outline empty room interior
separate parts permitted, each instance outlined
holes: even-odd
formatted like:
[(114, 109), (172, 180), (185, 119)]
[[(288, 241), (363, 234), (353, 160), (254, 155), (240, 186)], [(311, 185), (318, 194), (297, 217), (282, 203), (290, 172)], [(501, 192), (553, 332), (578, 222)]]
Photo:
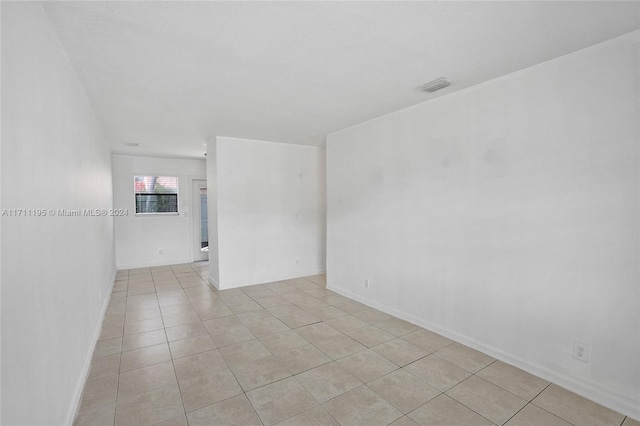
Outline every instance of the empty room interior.
[(6, 425), (204, 425), (375, 426), (379, 425), (640, 426), (640, 1), (372, 1), (145, 1), (1, 1), (0, 289), (1, 293), (1, 424)]

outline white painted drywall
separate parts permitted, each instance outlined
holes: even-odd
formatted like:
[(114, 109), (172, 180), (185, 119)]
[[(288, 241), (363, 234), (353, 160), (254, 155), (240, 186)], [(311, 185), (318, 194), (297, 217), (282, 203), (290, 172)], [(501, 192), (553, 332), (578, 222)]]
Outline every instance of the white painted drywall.
[(207, 173), (207, 199), (209, 246), (209, 272), (208, 276), (209, 280), (215, 287), (219, 287), (219, 261), (218, 238), (217, 185), (216, 139), (207, 142), (207, 157), (206, 161)]
[(71, 424), (78, 402), (115, 274), (112, 218), (108, 216), (94, 217), (54, 217), (48, 209), (108, 209), (112, 207), (111, 160), (108, 144), (87, 100), (39, 4), (2, 2), (2, 159), (2, 208), (7, 209), (46, 209), (45, 217), (2, 217), (2, 410), (1, 423), (8, 425), (52, 425)]
[(216, 143), (216, 176), (219, 288), (230, 288), (320, 273), (325, 270), (325, 168), (324, 149), (315, 147), (223, 137), (218, 137)]
[[(372, 120), (327, 136), (328, 211), (327, 267), (329, 287), (438, 331), (532, 371), (637, 419), (640, 415), (639, 152), (639, 36), (637, 32), (439, 99)], [(590, 344), (590, 364), (572, 358), (574, 338)]]
[[(190, 189), (192, 179), (206, 179), (206, 160), (136, 156), (113, 155), (113, 178), (114, 208), (119, 209), (128, 209), (129, 215), (115, 218), (115, 232), (116, 262), (118, 269), (185, 263), (193, 261), (191, 214)], [(179, 215), (149, 215), (135, 216), (134, 178), (135, 175), (178, 176), (178, 202)]]

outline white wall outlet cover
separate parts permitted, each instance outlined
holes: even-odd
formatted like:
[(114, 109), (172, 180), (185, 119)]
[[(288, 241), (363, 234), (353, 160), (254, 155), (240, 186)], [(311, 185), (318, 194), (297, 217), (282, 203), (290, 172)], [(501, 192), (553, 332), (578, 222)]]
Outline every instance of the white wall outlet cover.
[(587, 363), (589, 362), (589, 344), (575, 340), (574, 342), (573, 357), (578, 360)]

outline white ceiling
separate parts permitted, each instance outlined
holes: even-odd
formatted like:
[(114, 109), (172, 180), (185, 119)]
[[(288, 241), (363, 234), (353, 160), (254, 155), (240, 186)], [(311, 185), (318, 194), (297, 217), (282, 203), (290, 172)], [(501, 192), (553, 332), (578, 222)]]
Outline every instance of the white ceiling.
[[(440, 96), (539, 63), (640, 28), (640, 2), (236, 2), (61, 2), (43, 2), (43, 7), (87, 93), (97, 115), (111, 139), (113, 152), (203, 157), (205, 141), (216, 136), (232, 136), (322, 146), (326, 134), (374, 117)], [(442, 76), (448, 77), (454, 84), (432, 95), (414, 88)], [(140, 148), (125, 147), (125, 142), (140, 143)]]

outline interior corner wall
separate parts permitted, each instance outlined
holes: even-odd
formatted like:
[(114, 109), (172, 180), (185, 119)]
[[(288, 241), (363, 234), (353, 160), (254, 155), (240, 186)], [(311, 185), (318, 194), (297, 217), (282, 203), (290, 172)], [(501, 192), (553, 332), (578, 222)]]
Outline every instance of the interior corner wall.
[[(639, 126), (639, 32), (635, 32), (534, 67), (345, 129), (327, 137), (328, 225), (328, 287), (493, 355), (630, 416), (640, 419)], [(572, 358), (574, 339), (590, 345), (590, 360), (587, 364)]]
[[(79, 216), (72, 212), (88, 209), (108, 209), (112, 208), (111, 157), (107, 140), (73, 71), (39, 3), (27, 2), (1, 2), (1, 6), (2, 170), (1, 206), (9, 212), (2, 215), (2, 227), (1, 384), (2, 410), (0, 423), (7, 425), (51, 425), (72, 424), (115, 275), (113, 221), (110, 216)], [(14, 209), (30, 209), (19, 214)], [(63, 210), (74, 215), (63, 215)]]
[(325, 271), (325, 161), (323, 148), (234, 138), (218, 137), (216, 141), (216, 196), (217, 200), (219, 283), (221, 289), (261, 283), (321, 273)]
[[(191, 207), (190, 188), (193, 179), (206, 179), (206, 160), (122, 155), (113, 155), (113, 176), (114, 208), (128, 210), (128, 215), (115, 217), (115, 231), (116, 265), (120, 269), (187, 263), (194, 261), (193, 232), (191, 218)], [(134, 175), (174, 176), (178, 177), (178, 215), (147, 215), (135, 216)]]
[(217, 288), (219, 287), (219, 260), (218, 237), (218, 216), (217, 207), (218, 203), (217, 190), (217, 164), (216, 141), (212, 140), (207, 143), (207, 157), (206, 161), (207, 173), (207, 196), (209, 248), (209, 273), (208, 277), (210, 282)]

